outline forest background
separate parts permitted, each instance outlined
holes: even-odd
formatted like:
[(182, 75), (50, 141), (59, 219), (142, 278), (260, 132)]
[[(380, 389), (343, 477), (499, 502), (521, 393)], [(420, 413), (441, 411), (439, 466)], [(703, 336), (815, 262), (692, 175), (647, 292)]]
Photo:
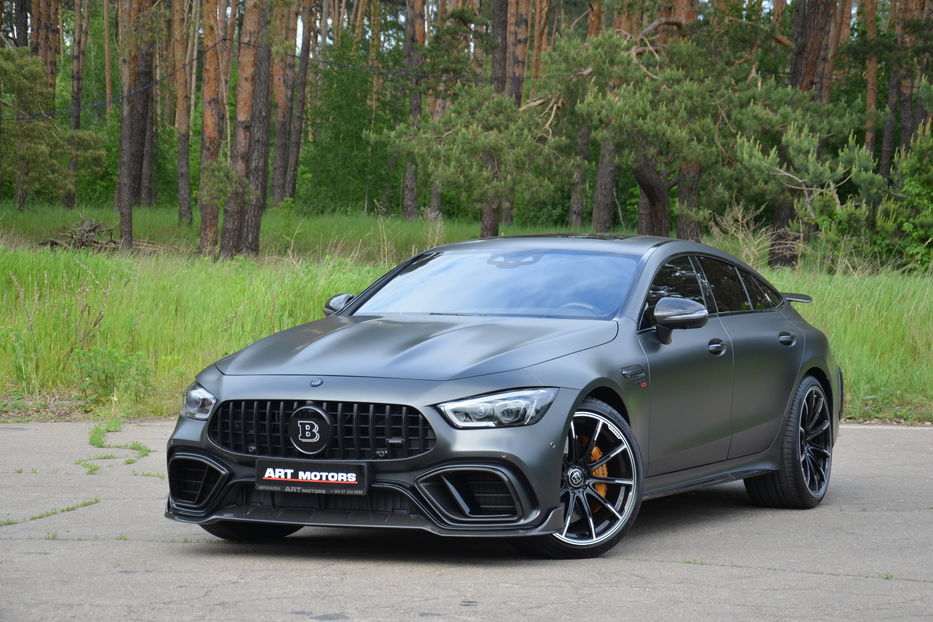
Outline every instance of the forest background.
[[(207, 362), (272, 331), (314, 318), (328, 294), (359, 290), (397, 259), (444, 240), (530, 231), (624, 231), (708, 241), (736, 253), (783, 287), (817, 294), (817, 304), (801, 310), (829, 333), (850, 379), (849, 413), (858, 418), (933, 421), (933, 286), (933, 155), (931, 63), (933, 56), (933, 0), (672, 0), (128, 0), (0, 0), (0, 261), (3, 265), (0, 370), (6, 380), (0, 417), (63, 417), (80, 411), (165, 415), (183, 384)], [(105, 254), (64, 247), (135, 251)]]

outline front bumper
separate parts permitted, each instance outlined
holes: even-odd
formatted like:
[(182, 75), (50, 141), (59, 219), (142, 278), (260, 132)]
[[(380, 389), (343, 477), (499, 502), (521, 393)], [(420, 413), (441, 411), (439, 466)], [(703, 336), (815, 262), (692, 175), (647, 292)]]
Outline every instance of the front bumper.
[[(318, 526), (402, 528), (419, 529), (446, 536), (525, 536), (551, 533), (562, 528), (564, 518), (559, 496), (560, 469), (567, 423), (577, 392), (563, 388), (542, 420), (531, 426), (489, 429), (455, 429), (436, 409), (423, 403), (413, 404), (434, 430), (437, 442), (427, 451), (414, 457), (343, 461), (366, 465), (370, 475), (367, 495), (356, 496), (256, 490), (256, 457), (228, 449), (209, 435), (210, 422), (180, 418), (167, 447), (170, 493), (165, 512), (167, 518), (200, 525), (220, 521), (240, 521)], [(344, 399), (351, 395), (373, 399), (384, 381), (368, 379), (328, 378), (328, 399)], [(392, 390), (379, 393), (380, 401), (399, 403), (399, 391), (440, 402), (433, 384), (416, 381), (393, 381)], [(222, 399), (267, 398), (271, 395), (310, 398), (287, 393), (286, 385), (295, 379), (265, 379), (263, 391), (245, 386)], [(446, 386), (444, 392), (459, 398), (470, 394), (467, 387)], [(314, 393), (313, 400), (321, 400), (321, 392)], [(338, 468), (342, 461), (328, 461)]]

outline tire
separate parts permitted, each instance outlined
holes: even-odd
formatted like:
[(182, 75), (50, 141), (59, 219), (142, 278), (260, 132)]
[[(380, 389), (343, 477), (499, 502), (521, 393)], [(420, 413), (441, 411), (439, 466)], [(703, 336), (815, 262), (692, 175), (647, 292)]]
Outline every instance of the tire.
[(631, 428), (618, 412), (603, 402), (587, 398), (573, 414), (565, 445), (560, 486), (561, 500), (564, 505), (565, 524), (561, 531), (548, 535), (512, 539), (512, 544), (521, 551), (550, 558), (571, 559), (596, 557), (613, 548), (636, 519), (640, 506), (643, 487), (642, 461), (638, 445)]
[(746, 489), (754, 504), (770, 507), (807, 509), (814, 507), (822, 501), (828, 488), (832, 463), (832, 432), (831, 409), (823, 387), (817, 379), (807, 375), (797, 388), (784, 424), (781, 439), (780, 468), (774, 472), (744, 480)]
[(207, 532), (217, 537), (227, 540), (236, 541), (257, 542), (281, 539), (299, 530), (301, 526), (282, 524), (226, 521), (220, 521), (212, 523), (199, 525)]

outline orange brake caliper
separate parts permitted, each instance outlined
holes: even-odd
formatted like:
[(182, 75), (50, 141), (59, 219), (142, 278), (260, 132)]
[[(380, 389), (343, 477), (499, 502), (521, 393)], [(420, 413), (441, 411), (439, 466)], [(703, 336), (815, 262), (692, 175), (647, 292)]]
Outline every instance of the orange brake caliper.
[[(604, 464), (599, 467), (591, 471), (593, 476), (603, 478), (608, 477), (609, 471), (607, 464)], [(605, 497), (608, 489), (608, 485), (604, 483), (597, 483), (592, 486), (600, 496)], [(591, 462), (597, 462), (604, 453), (598, 447), (594, 447), (589, 457)], [(595, 512), (597, 508), (593, 508)]]

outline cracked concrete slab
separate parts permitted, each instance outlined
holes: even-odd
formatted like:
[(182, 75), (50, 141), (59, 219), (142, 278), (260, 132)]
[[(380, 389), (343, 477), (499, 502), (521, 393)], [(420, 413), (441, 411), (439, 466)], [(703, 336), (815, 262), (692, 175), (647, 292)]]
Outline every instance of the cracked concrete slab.
[[(836, 449), (830, 492), (822, 505), (810, 511), (771, 510), (751, 506), (738, 483), (645, 503), (634, 529), (618, 547), (599, 560), (552, 561), (524, 558), (500, 541), (445, 539), (423, 533), (308, 528), (281, 542), (262, 545), (225, 544), (193, 526), (171, 522), (161, 516), (166, 494), (164, 445), (174, 422), (148, 420), (107, 436), (107, 444), (143, 443), (154, 451), (128, 465), (138, 452), (126, 449), (99, 449), (87, 445), (90, 423), (0, 424), (0, 488), (3, 492), (0, 521), (18, 521), (0, 528), (0, 620), (176, 619), (367, 620), (423, 617), (445, 620), (504, 619), (579, 619), (594, 615), (657, 620), (710, 619), (930, 619), (933, 608), (933, 428), (845, 425)], [(117, 457), (90, 461), (101, 466), (93, 475), (75, 461), (105, 454)]]

